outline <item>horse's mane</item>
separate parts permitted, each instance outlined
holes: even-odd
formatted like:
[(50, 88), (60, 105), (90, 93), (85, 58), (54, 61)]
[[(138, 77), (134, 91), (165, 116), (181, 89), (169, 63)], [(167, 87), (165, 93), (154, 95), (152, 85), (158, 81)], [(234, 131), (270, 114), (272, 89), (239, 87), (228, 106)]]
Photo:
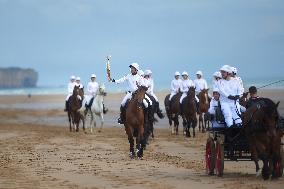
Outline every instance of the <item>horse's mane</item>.
[(269, 116), (271, 116), (275, 113), (279, 114), (278, 113), (276, 104), (270, 99), (268, 98), (260, 98), (258, 103), (256, 103), (262, 107), (264, 112)]

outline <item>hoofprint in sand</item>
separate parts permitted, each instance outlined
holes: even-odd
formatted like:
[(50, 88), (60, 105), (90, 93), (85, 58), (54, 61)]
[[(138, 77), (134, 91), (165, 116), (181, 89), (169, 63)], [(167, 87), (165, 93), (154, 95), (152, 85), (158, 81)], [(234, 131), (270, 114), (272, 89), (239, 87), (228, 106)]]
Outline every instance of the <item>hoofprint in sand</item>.
[[(155, 132), (155, 139), (151, 141), (144, 155), (144, 160), (131, 160), (128, 156), (128, 141), (123, 127), (116, 124), (121, 94), (109, 94), (106, 99), (106, 105), (110, 110), (106, 117), (105, 127), (101, 133), (96, 132), (92, 134), (88, 130), (87, 134), (82, 133), (82, 128), (79, 133), (69, 132), (66, 114), (63, 112), (64, 96), (34, 96), (30, 99), (24, 96), (0, 96), (0, 188), (130, 188), (238, 188), (284, 188), (284, 177), (274, 181), (263, 181), (261, 177), (255, 178), (255, 167), (253, 162), (225, 162), (224, 177), (207, 176), (205, 172), (204, 155), (207, 134), (198, 133), (195, 139), (183, 137), (182, 133), (177, 136), (169, 136), (167, 120), (163, 120), (158, 123)], [(283, 116), (284, 98), (283, 91), (267, 91), (270, 97), (281, 101), (279, 111)], [(51, 103), (57, 104), (58, 107), (38, 108), (26, 108), (34, 103), (43, 105)], [(161, 102), (166, 94), (162, 92), (159, 96)], [(22, 103), (21, 107), (16, 107)]]

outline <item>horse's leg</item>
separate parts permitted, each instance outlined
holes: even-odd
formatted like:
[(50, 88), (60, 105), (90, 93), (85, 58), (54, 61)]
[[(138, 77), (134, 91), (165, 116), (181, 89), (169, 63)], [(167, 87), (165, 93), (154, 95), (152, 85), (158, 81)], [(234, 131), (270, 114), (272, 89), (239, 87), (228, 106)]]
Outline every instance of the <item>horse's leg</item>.
[(139, 150), (137, 154), (138, 158), (142, 159), (143, 157), (143, 149), (145, 146), (145, 142), (143, 138), (144, 134), (144, 126), (142, 125), (140, 125), (138, 132), (139, 147), (138, 150)]
[(269, 160), (265, 158), (264, 160), (263, 158), (263, 162), (262, 175), (263, 179), (265, 180), (269, 179), (270, 174), (269, 171)]
[(201, 113), (201, 117), (202, 129), (202, 133), (205, 133), (204, 121), (203, 116), (204, 113)]
[(256, 177), (257, 177), (261, 174), (258, 161), (257, 155), (257, 151), (255, 146), (254, 145), (256, 144), (252, 143), (251, 142), (250, 146), (254, 146), (250, 148), (251, 152), (251, 155), (256, 167)]
[(68, 114), (69, 126), (70, 132), (72, 132), (71, 118), (71, 115), (69, 111), (68, 110)]
[(132, 160), (135, 156), (134, 147), (134, 141), (133, 134), (131, 128), (127, 125), (125, 125), (125, 129), (127, 136), (128, 134), (128, 139), (130, 146), (130, 157)]
[(191, 137), (190, 130), (190, 126), (191, 122), (188, 118), (187, 120), (186, 123), (187, 121), (186, 128), (186, 135), (187, 137)]
[(101, 132), (102, 129), (104, 124), (103, 112), (100, 113), (100, 118), (101, 124), (100, 128), (98, 132)]
[(86, 134), (85, 127), (85, 119), (84, 115), (80, 112), (80, 118), (82, 121), (83, 126), (83, 130)]
[(178, 135), (179, 133), (178, 132), (178, 128), (179, 124), (178, 115), (175, 115), (175, 119), (174, 117), (175, 121), (174, 119), (175, 125), (175, 134)]
[(198, 120), (199, 132), (201, 131), (201, 115), (202, 114), (198, 113)]
[(194, 120), (192, 122), (193, 136), (194, 138), (195, 136), (195, 128), (197, 124), (197, 122), (198, 121)]

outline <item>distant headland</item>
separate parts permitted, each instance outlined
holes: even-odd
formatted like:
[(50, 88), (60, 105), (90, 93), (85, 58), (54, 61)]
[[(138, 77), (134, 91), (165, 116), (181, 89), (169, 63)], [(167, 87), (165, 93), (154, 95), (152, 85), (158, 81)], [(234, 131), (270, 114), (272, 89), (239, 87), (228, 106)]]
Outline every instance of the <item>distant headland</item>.
[(0, 88), (19, 88), (36, 87), (38, 79), (38, 73), (34, 70), (29, 68), (25, 69), (16, 67), (10, 67), (8, 68), (0, 68)]

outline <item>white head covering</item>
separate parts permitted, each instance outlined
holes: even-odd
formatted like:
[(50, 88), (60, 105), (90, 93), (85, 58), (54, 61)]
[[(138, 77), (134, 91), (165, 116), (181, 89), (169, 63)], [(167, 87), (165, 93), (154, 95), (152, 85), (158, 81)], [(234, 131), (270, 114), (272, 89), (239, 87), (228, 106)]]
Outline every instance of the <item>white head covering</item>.
[(182, 77), (184, 75), (189, 76), (187, 72), (185, 71), (182, 72)]
[(231, 67), (232, 73), (238, 74), (237, 73), (237, 68), (235, 67)]
[(141, 76), (144, 76), (144, 74), (143, 70), (138, 70), (138, 74)]
[(133, 67), (137, 70), (139, 70), (139, 64), (137, 63), (133, 63), (129, 65), (130, 68)]
[(96, 76), (97, 75), (93, 74), (92, 73), (91, 78), (96, 78)]
[(224, 71), (229, 73), (233, 73), (232, 72), (231, 66), (227, 65), (225, 65), (221, 67), (220, 70), (220, 71)]
[(177, 70), (175, 73), (175, 76), (180, 76), (180, 74)]
[(200, 70), (196, 72), (196, 75), (200, 75), (203, 76), (202, 70), (201, 72)]
[(219, 94), (219, 89), (216, 87), (214, 87), (213, 90), (213, 92), (218, 92)]
[(71, 77), (70, 75), (70, 80), (75, 80), (76, 78), (73, 74)]
[(81, 80), (79, 76), (78, 78), (77, 76), (76, 81), (80, 81)]
[(150, 70), (145, 70), (144, 73), (144, 75), (151, 75), (152, 73), (152, 71)]
[(213, 76), (220, 78), (222, 78), (222, 76), (220, 72), (219, 71), (215, 71), (217, 72), (214, 72)]

